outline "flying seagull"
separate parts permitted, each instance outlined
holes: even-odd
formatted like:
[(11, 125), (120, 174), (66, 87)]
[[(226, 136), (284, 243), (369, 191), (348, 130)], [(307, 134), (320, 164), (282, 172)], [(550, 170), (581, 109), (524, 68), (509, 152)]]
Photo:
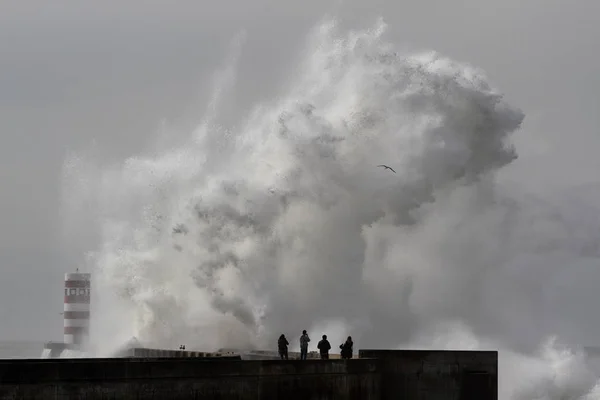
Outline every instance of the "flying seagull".
[(378, 167), (382, 167), (386, 169), (388, 169), (395, 173), (397, 172), (392, 168), (386, 165), (378, 165)]

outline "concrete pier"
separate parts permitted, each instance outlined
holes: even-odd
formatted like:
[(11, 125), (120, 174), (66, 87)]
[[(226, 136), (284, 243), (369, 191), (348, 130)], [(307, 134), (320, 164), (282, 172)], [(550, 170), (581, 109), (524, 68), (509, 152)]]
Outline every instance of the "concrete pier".
[(381, 400), (401, 398), (405, 399), (458, 400), (497, 400), (498, 384), (498, 351), (440, 351), (418, 350), (366, 350), (359, 350), (359, 357), (378, 359), (382, 378), (381, 385)]
[(258, 360), (244, 361), (237, 355), (207, 356), (203, 353), (191, 355), (164, 353), (169, 358), (150, 358), (153, 350), (145, 353), (133, 351), (133, 357), (104, 359), (70, 359), (0, 360), (0, 399), (64, 400), (71, 399), (150, 399), (154, 400), (173, 399), (321, 399), (373, 400), (399, 398), (407, 400), (497, 400), (497, 352), (409, 351), (365, 350), (358, 351), (361, 358), (349, 360)]

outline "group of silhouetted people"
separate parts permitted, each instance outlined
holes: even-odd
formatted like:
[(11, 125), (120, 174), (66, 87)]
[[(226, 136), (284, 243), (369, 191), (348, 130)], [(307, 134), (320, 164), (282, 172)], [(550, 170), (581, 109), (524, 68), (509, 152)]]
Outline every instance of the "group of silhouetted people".
[[(353, 351), (353, 343), (352, 339), (349, 335), (345, 342), (338, 347), (341, 349), (341, 359), (351, 359)], [(331, 349), (331, 345), (327, 339), (327, 335), (323, 335), (321, 340), (317, 345), (321, 359), (329, 359), (329, 350)], [(302, 334), (299, 339), (300, 343), (300, 360), (306, 360), (308, 351), (308, 344), (310, 340), (306, 330), (303, 330)], [(288, 347), (289, 343), (284, 334), (281, 334), (278, 340), (278, 349), (281, 360), (282, 359), (288, 360)]]

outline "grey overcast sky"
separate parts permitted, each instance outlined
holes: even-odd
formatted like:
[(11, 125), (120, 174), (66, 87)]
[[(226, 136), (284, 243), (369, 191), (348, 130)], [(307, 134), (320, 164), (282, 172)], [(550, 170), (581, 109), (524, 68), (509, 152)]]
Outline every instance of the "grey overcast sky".
[[(600, 3), (596, 0), (507, 0), (497, 1), (475, 0), (348, 0), (344, 2), (321, 0), (290, 1), (258, 0), (185, 1), (169, 2), (141, 0), (89, 2), (62, 1), (0, 1), (0, 286), (0, 339), (62, 339), (62, 273), (75, 269), (81, 257), (77, 249), (70, 251), (60, 236), (61, 165), (67, 152), (88, 148), (93, 142), (103, 158), (116, 160), (140, 150), (165, 121), (184, 130), (192, 127), (200, 118), (210, 86), (210, 75), (223, 63), (229, 41), (244, 27), (248, 36), (241, 64), (235, 108), (245, 110), (255, 99), (264, 100), (282, 83), (308, 30), (326, 13), (336, 12), (348, 27), (369, 27), (381, 14), (389, 25), (390, 36), (401, 48), (434, 49), (445, 55), (480, 66), (511, 103), (522, 108), (526, 114), (524, 129), (515, 139), (521, 157), (512, 168), (512, 174), (539, 191), (572, 187), (583, 188), (597, 201), (594, 189), (598, 179), (600, 64), (598, 52)], [(600, 322), (590, 327), (600, 337)], [(588, 285), (589, 289), (600, 286), (600, 279)], [(597, 309), (597, 299), (587, 298)]]

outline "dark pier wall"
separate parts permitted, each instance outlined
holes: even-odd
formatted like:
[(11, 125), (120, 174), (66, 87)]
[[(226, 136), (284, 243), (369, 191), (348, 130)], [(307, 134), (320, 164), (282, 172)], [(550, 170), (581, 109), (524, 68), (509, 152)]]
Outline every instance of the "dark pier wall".
[(344, 360), (274, 360), (244, 361), (238, 356), (224, 356), (213, 358), (191, 354), (177, 354), (175, 358), (54, 359), (34, 360), (0, 360), (0, 399), (62, 400), (73, 399), (147, 399), (152, 400), (175, 399), (236, 399), (240, 400), (281, 399), (323, 400), (328, 399), (369, 400), (390, 399), (419, 400), (497, 400), (497, 352), (465, 351), (413, 351), (359, 350), (360, 359)]
[(378, 400), (380, 396), (379, 386), (380, 378), (376, 360), (353, 360), (349, 362), (338, 360), (282, 361), (278, 360), (258, 361), (227, 360), (222, 358), (217, 359), (197, 358), (176, 358), (154, 359), (137, 358), (125, 359), (81, 359), (0, 361), (0, 399), (62, 400), (71, 399), (151, 399), (155, 400), (176, 399), (253, 399), (339, 399)]
[(382, 372), (381, 389), (381, 399), (440, 400), (497, 400), (498, 386), (498, 351), (442, 351), (408, 350), (359, 350), (359, 358), (377, 358), (380, 362), (379, 367)]

